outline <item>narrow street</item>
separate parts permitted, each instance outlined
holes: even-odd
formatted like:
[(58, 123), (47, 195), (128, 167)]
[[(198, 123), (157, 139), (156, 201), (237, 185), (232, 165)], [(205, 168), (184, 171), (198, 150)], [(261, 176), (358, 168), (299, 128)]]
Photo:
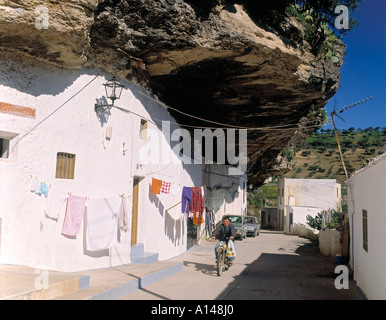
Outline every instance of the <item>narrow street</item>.
[(243, 241), (236, 241), (237, 257), (234, 266), (219, 278), (216, 273), (213, 248), (216, 242), (212, 241), (205, 242), (173, 260), (183, 262), (183, 271), (177, 274), (121, 298), (125, 300), (159, 299), (164, 300), (215, 300), (259, 300), (304, 299), (321, 300), (326, 299), (335, 300), (339, 299), (352, 300), (364, 299), (352, 280), (350, 280), (350, 290), (337, 290), (334, 285), (335, 277), (334, 271), (336, 266), (332, 258), (320, 256), (317, 244), (297, 236), (286, 235), (280, 232), (261, 231), (260, 236), (253, 238), (249, 237)]

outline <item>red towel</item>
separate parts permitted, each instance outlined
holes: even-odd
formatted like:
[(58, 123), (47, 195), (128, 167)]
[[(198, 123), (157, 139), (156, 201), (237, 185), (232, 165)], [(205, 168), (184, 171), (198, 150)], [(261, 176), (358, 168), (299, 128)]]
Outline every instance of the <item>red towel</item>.
[(193, 187), (192, 190), (192, 197), (189, 210), (191, 212), (198, 212), (202, 217), (202, 215), (204, 208), (202, 193), (202, 191), (200, 187)]
[(161, 188), (160, 187), (160, 192), (163, 193), (169, 194), (170, 193), (171, 183), (169, 183), (162, 181)]

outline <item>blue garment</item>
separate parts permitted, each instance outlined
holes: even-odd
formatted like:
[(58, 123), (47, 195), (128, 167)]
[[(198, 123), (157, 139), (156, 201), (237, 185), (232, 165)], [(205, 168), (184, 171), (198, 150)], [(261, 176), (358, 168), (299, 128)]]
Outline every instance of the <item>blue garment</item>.
[(48, 195), (48, 188), (47, 183), (46, 185), (43, 181), (42, 183), (41, 181), (40, 186), (38, 193), (40, 195), (44, 195), (46, 198)]
[(182, 196), (182, 213), (189, 213), (190, 204), (192, 197), (192, 188), (188, 187), (183, 187)]
[[(220, 241), (218, 242), (217, 243), (214, 250), (215, 250), (215, 255), (217, 261), (218, 252), (217, 254), (217, 249), (220, 245)], [(235, 257), (231, 257), (230, 259), (229, 257), (230, 261), (234, 261), (235, 259)], [(231, 241), (233, 241), (232, 239)]]

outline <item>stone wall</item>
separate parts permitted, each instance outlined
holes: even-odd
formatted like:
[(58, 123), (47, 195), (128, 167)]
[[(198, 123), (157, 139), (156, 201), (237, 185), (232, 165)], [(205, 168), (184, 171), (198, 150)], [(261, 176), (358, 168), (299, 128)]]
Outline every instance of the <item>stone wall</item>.
[(335, 258), (335, 256), (339, 253), (341, 232), (340, 232), (336, 230), (329, 229), (327, 229), (323, 231), (320, 231), (319, 236), (319, 245), (320, 251), (322, 255), (329, 256)]

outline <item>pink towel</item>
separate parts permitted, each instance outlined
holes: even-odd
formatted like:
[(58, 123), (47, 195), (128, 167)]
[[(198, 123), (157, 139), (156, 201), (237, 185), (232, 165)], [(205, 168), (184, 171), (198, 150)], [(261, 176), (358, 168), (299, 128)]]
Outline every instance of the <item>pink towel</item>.
[(62, 232), (63, 235), (72, 236), (76, 236), (79, 232), (85, 207), (86, 199), (87, 198), (70, 195), (67, 200), (66, 212)]

